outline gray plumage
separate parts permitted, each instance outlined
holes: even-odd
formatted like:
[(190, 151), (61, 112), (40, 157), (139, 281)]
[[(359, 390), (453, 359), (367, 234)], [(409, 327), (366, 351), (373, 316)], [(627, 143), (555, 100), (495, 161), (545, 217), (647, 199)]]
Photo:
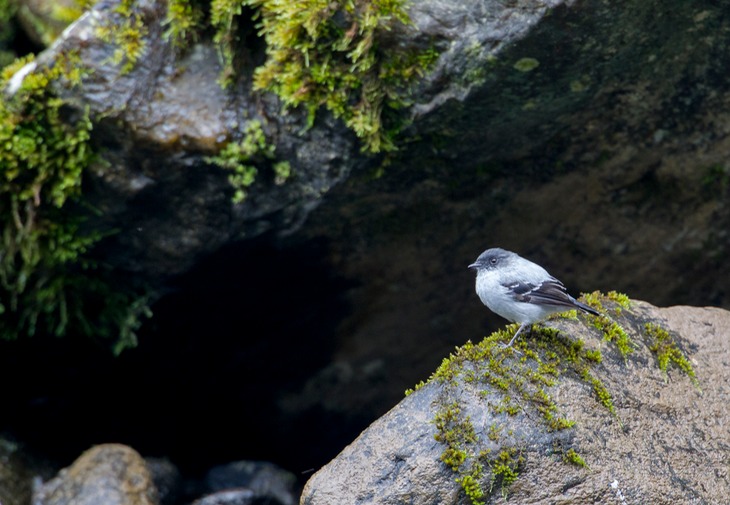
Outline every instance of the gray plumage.
[(600, 315), (596, 310), (574, 299), (559, 280), (552, 276), (542, 267), (512, 252), (499, 248), (485, 250), (468, 268), (476, 270), (476, 292), (483, 304), (495, 313), (512, 322), (517, 322), (521, 325), (506, 347), (510, 347), (517, 337), (525, 328), (545, 319), (553, 313), (576, 309), (595, 315)]

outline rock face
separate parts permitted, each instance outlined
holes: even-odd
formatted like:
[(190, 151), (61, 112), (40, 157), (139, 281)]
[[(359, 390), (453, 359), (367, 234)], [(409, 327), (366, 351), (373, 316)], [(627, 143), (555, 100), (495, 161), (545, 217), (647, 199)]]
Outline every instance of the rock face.
[[(120, 231), (104, 247), (105, 260), (119, 268), (158, 280), (187, 271), (199, 258), (233, 241), (256, 237), (268, 231), (283, 232), (297, 228), (330, 187), (345, 177), (357, 162), (351, 159), (355, 148), (352, 135), (324, 114), (314, 127), (305, 130), (305, 113), (293, 111), (283, 116), (276, 97), (253, 94), (251, 76), (257, 55), (242, 63), (240, 78), (235, 87), (223, 90), (217, 79), (221, 71), (216, 47), (209, 41), (180, 51), (164, 36), (167, 1), (135, 2), (131, 16), (119, 15), (119, 1), (101, 2), (71, 25), (57, 41), (37, 58), (40, 67), (53, 64), (71, 51), (77, 53), (85, 73), (83, 86), (57, 89), (66, 100), (80, 107), (88, 107), (97, 122), (96, 135), (105, 159), (89, 177), (88, 200), (101, 213), (94, 226)], [(296, 172), (286, 184), (276, 184), (273, 175), (261, 170), (246, 202), (235, 206), (232, 201), (233, 189), (228, 180), (230, 174), (206, 160), (254, 120), (259, 121), (278, 159), (289, 160)], [(137, 29), (144, 50), (135, 63), (119, 44), (101, 33)]]
[[(555, 384), (545, 389), (558, 407), (555, 413), (575, 422), (574, 426), (542, 431), (540, 415), (534, 416), (526, 402), (520, 401), (515, 413), (494, 412), (495, 373), (490, 386), (468, 372), (480, 369), (473, 362), (465, 361), (459, 372), (449, 380), (434, 378), (369, 427), (337, 457), (308, 481), (302, 497), (301, 504), (466, 504), (471, 502), (456, 479), (464, 476), (441, 461), (454, 462), (445, 449), (442, 413), (445, 390), (456, 387), (457, 396), (447, 396), (451, 409), (461, 410), (474, 427), (471, 441), (461, 441), (467, 459), (477, 453), (485, 465), (481, 485), (484, 495), (471, 503), (500, 503), (508, 496), (509, 502), (543, 504), (556, 503), (722, 503), (730, 491), (725, 461), (729, 458), (724, 420), (729, 415), (730, 381), (726, 364), (729, 356), (724, 339), (730, 329), (730, 313), (721, 309), (678, 307), (662, 309), (634, 301), (631, 310), (620, 319), (627, 327), (636, 348), (624, 360), (611, 343), (599, 339), (578, 321), (551, 321), (569, 341), (581, 336), (587, 349), (601, 349), (604, 359), (591, 370), (592, 376), (600, 380), (612, 397), (615, 415), (596, 399), (596, 390), (576, 375), (561, 376)], [(697, 388), (680, 370), (670, 367), (667, 375), (660, 370), (650, 342), (638, 330), (648, 322), (664, 327), (688, 354), (699, 381)], [(540, 353), (539, 337), (524, 341), (521, 354), (511, 354), (506, 363), (530, 362), (533, 350)], [(505, 446), (518, 451), (511, 467), (518, 474), (511, 485), (504, 484), (513, 479), (498, 463)], [(501, 429), (505, 420), (511, 424), (507, 432)], [(557, 353), (556, 339), (549, 345)], [(576, 454), (586, 462), (583, 467)]]
[(106, 444), (93, 447), (80, 456), (69, 468), (61, 472), (57, 477), (46, 483), (34, 494), (33, 505), (154, 505), (158, 503), (157, 492), (145, 462), (137, 452), (126, 446), (115, 444)]
[[(670, 278), (678, 258), (695, 255), (714, 263), (730, 238), (722, 230), (710, 231), (712, 221), (728, 222), (728, 210), (717, 199), (727, 192), (725, 111), (730, 78), (713, 70), (727, 58), (728, 32), (720, 6), (673, 2), (660, 17), (644, 1), (604, 2), (440, 2), (415, 2), (410, 8), (411, 26), (394, 25), (391, 36), (393, 47), (433, 47), (441, 57), (424, 77), (404, 114), (412, 124), (407, 135), (420, 141), (403, 142), (402, 154), (389, 161), (388, 178), (405, 213), (413, 200), (433, 204), (448, 216), (449, 204), (467, 204), (472, 228), (477, 215), (494, 216), (479, 225), (490, 229), (492, 240), (510, 240), (506, 245), (527, 255), (539, 240), (549, 251), (575, 261), (615, 254), (624, 259), (604, 265), (615, 280), (624, 270), (649, 274), (640, 258), (655, 254), (652, 270)], [(185, 272), (198, 259), (232, 241), (298, 230), (308, 214), (332, 188), (360, 169), (376, 166), (381, 162), (359, 154), (350, 134), (325, 114), (307, 131), (303, 112), (282, 113), (275, 96), (252, 92), (251, 73), (262, 57), (261, 45), (250, 41), (236, 87), (224, 91), (214, 79), (220, 72), (213, 43), (204, 41), (181, 54), (164, 36), (165, 1), (138, 2), (133, 6), (143, 25), (144, 54), (130, 68), (114, 63), (119, 46), (99, 35), (99, 29), (123, 23), (114, 1), (100, 3), (71, 27), (39, 60), (50, 64), (65, 51), (77, 50), (88, 73), (83, 85), (63, 94), (101, 119), (96, 131), (108, 162), (90, 178), (88, 197), (103, 214), (100, 227), (119, 230), (106, 250), (105, 262), (155, 278)], [(254, 119), (262, 119), (267, 136), (275, 145), (276, 157), (291, 162), (295, 176), (280, 186), (263, 175), (244, 205), (231, 205), (227, 174), (204, 160)], [(375, 188), (359, 182), (345, 202), (368, 205)], [(695, 288), (716, 303), (725, 295), (705, 285)], [(388, 218), (387, 208), (370, 208), (369, 223)], [(671, 294), (687, 293), (681, 276), (664, 290)], [(332, 216), (349, 214), (342, 201), (335, 198)], [(571, 242), (570, 254), (551, 244)], [(433, 191), (428, 199), (419, 191), (423, 184)], [(625, 227), (640, 220), (632, 234)], [(575, 208), (593, 216), (589, 222)]]

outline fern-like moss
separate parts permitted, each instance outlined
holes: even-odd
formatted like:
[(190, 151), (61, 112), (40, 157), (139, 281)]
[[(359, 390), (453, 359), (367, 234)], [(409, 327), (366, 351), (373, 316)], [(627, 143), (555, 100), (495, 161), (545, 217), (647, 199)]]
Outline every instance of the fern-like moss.
[[(98, 232), (84, 230), (82, 212), (81, 183), (84, 172), (96, 158), (91, 140), (92, 124), (87, 111), (71, 111), (51, 90), (52, 82), (63, 79), (69, 85), (78, 84), (84, 75), (76, 53), (61, 54), (53, 66), (28, 72), (22, 80), (13, 81), (13, 94), (0, 102), (0, 228), (2, 244), (0, 259), (0, 336), (9, 339), (40, 333), (61, 336), (71, 331), (94, 337), (113, 337), (117, 350), (135, 343), (139, 317), (148, 312), (145, 296), (120, 289), (103, 279), (105, 272), (95, 269), (87, 254), (102, 235)], [(0, 89), (7, 90), (9, 81), (20, 69), (33, 64), (29, 56), (5, 68), (0, 76)]]
[(258, 171), (257, 166), (270, 164), (274, 175), (274, 182), (281, 185), (291, 174), (291, 167), (288, 161), (275, 161), (275, 146), (268, 141), (260, 121), (254, 120), (248, 122), (243, 132), (241, 141), (228, 143), (218, 154), (206, 158), (208, 162), (230, 171), (229, 180), (234, 189), (233, 203), (239, 203), (245, 200), (249, 187), (255, 182)]
[[(384, 35), (394, 23), (409, 23), (403, 0), (307, 0), (296, 2), (276, 0), (243, 0), (244, 4), (255, 9), (260, 33), (266, 41), (267, 61), (255, 71), (255, 87), (276, 92), (286, 107), (303, 106), (308, 109), (310, 125), (318, 109), (323, 106), (340, 119), (361, 138), (365, 152), (394, 150), (393, 136), (398, 125), (387, 123), (387, 114), (403, 106), (407, 88), (437, 57), (436, 51), (400, 51), (384, 46)], [(240, 4), (232, 0), (217, 0), (212, 4), (227, 4), (222, 15), (213, 10), (213, 24), (219, 28), (217, 37), (221, 40), (231, 22), (231, 15), (240, 14)]]

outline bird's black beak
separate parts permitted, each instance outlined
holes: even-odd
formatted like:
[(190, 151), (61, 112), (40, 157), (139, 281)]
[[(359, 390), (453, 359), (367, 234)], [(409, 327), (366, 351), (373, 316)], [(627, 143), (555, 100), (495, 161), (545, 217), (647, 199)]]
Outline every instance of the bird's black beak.
[(476, 269), (478, 268), (478, 264), (477, 263), (473, 263), (469, 265), (468, 264), (468, 269)]

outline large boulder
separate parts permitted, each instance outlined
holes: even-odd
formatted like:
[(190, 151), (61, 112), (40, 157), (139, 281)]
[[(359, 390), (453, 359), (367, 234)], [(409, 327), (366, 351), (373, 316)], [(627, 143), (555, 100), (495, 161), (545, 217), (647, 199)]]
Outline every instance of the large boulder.
[(627, 331), (632, 343), (624, 349), (614, 330), (595, 331), (598, 319), (555, 320), (547, 325), (560, 331), (536, 331), (520, 343), (517, 351), (504, 349), (490, 338), (479, 344), (463, 346), (423, 385), (369, 427), (337, 457), (308, 480), (301, 504), (454, 504), (511, 502), (543, 504), (556, 503), (721, 503), (730, 492), (725, 462), (729, 456), (722, 419), (727, 418), (730, 381), (726, 367), (728, 356), (724, 339), (730, 328), (730, 312), (719, 309), (680, 307), (662, 309), (635, 301), (617, 317), (612, 305), (609, 312)]
[(119, 444), (104, 444), (93, 447), (85, 452), (66, 469), (62, 470), (58, 475), (35, 490), (33, 500), (34, 505), (157, 505), (159, 501), (156, 488), (144, 459), (132, 448)]

